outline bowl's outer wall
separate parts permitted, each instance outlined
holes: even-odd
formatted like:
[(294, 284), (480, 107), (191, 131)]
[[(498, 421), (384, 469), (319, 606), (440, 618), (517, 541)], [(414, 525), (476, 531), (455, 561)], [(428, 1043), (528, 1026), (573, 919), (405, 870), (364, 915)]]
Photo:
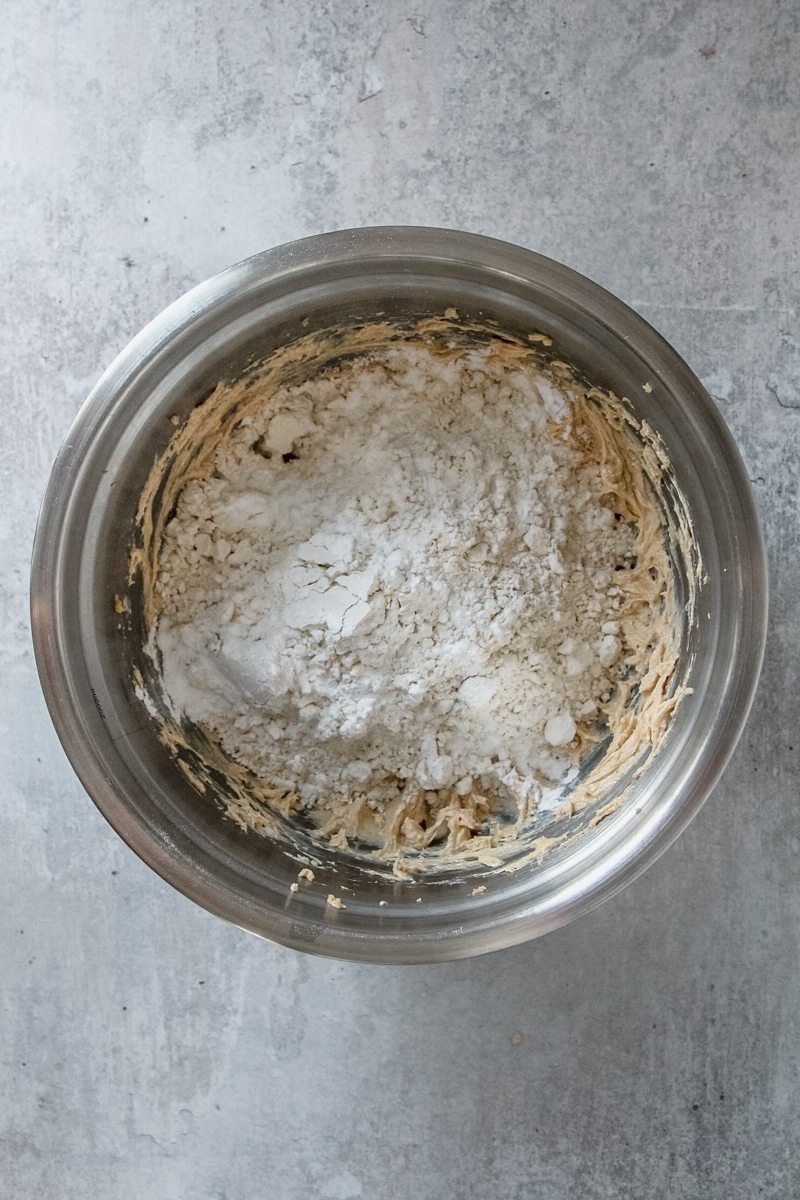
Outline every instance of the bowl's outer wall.
[[(766, 630), (766, 564), (749, 481), (729, 432), (701, 384), (667, 343), (635, 313), (593, 283), (546, 258), (488, 239), (444, 230), (378, 228), (325, 235), (263, 253), (200, 285), (158, 316), (109, 367), (79, 413), (55, 463), (37, 529), (32, 574), (32, 620), (38, 669), (55, 727), (83, 784), (115, 829), (148, 864), (192, 899), (236, 924), (294, 947), (346, 958), (386, 962), (433, 961), (480, 953), (537, 936), (572, 919), (615, 893), (655, 859), (687, 824), (714, 785), (740, 734), (757, 684)], [(239, 830), (177, 772), (131, 688), (130, 656), (114, 612), (114, 597), (126, 590), (133, 516), (146, 475), (173, 431), (170, 415), (183, 416), (223, 378), (234, 378), (251, 362), (304, 332), (386, 316), (404, 320), (449, 308), (512, 332), (545, 331), (558, 351), (597, 384), (628, 397), (662, 437), (692, 516), (705, 571), (695, 627), (686, 631), (684, 670), (694, 693), (681, 704), (664, 747), (644, 774), (631, 801), (568, 851), (513, 875), (495, 876), (485, 895), (471, 896), (477, 875), (404, 884), (385, 873), (366, 876), (344, 856), (319, 850), (316, 888), (288, 892), (299, 865), (280, 845)], [(324, 905), (328, 890), (341, 894), (348, 907), (338, 911)]]

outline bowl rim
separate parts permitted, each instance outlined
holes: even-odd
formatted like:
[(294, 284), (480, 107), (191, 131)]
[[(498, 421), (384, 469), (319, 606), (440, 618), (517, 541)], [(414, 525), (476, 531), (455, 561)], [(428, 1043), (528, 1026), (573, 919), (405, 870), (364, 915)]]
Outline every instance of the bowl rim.
[[(139, 857), (185, 896), (239, 927), (297, 949), (352, 960), (390, 963), (444, 961), (507, 947), (546, 933), (590, 911), (633, 881), (665, 851), (691, 821), (719, 779), (732, 754), (753, 703), (765, 649), (768, 605), (767, 560), (750, 482), (733, 437), (713, 401), (681, 357), (645, 319), (597, 283), (548, 257), (500, 240), (466, 232), (422, 226), (377, 226), (341, 230), (300, 239), (256, 254), (203, 281), (168, 306), (142, 329), (107, 367), (78, 412), (56, 457), (41, 507), (34, 540), (31, 570), (31, 623), (36, 664), (51, 719), (72, 766), (88, 794), (118, 834)], [(698, 753), (693, 774), (671, 804), (663, 804), (595, 866), (564, 886), (554, 902), (460, 930), (368, 933), (323, 923), (317, 940), (311, 944), (270, 920), (270, 911), (233, 892), (139, 820), (112, 787), (87, 733), (72, 693), (64, 648), (59, 639), (59, 564), (68, 506), (60, 502), (71, 475), (121, 390), (151, 356), (215, 308), (262, 285), (265, 280), (290, 282), (317, 267), (381, 259), (389, 266), (394, 258), (471, 265), (503, 277), (546, 285), (603, 322), (615, 335), (635, 340), (641, 358), (658, 363), (693, 398), (699, 419), (718, 443), (741, 509), (742, 560), (749, 573), (748, 609), (741, 636), (744, 649), (732, 682), (724, 721), (715, 740)]]

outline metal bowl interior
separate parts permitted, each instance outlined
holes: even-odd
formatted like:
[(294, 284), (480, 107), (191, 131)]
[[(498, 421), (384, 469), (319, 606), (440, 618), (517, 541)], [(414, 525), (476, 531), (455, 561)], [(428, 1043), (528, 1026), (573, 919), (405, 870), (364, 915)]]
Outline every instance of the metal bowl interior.
[[(81, 409), (55, 463), (37, 530), (32, 571), (32, 619), (37, 662), (48, 705), (61, 740), (84, 786), (114, 828), (145, 861), (191, 899), (238, 925), (293, 947), (344, 958), (380, 962), (435, 961), (481, 953), (538, 936), (587, 911), (625, 886), (671, 843), (706, 798), (734, 747), (752, 701), (762, 657), (766, 623), (766, 564), (749, 481), (730, 435), (708, 395), (683, 361), (641, 318), (598, 286), (549, 259), (488, 239), (450, 231), (410, 228), (378, 228), (323, 235), (263, 253), (203, 283), (156, 318), (111, 365)], [(564, 847), (516, 872), (493, 871), (485, 894), (471, 894), (488, 870), (478, 867), (406, 881), (365, 867), (352, 855), (316, 846), (314, 886), (290, 893), (299, 865), (294, 847), (243, 831), (223, 817), (213, 797), (200, 795), (176, 768), (132, 687), (133, 651), (120, 626), (113, 599), (125, 591), (134, 514), (148, 471), (174, 431), (170, 416), (184, 416), (223, 379), (237, 378), (251, 363), (306, 332), (371, 321), (378, 315), (404, 322), (449, 308), (513, 334), (544, 329), (556, 350), (594, 383), (627, 397), (662, 438), (691, 517), (704, 569), (695, 622), (684, 630), (680, 681), (693, 691), (681, 703), (660, 749), (634, 784), (633, 792), (616, 813)], [(325, 905), (329, 891), (344, 898), (343, 911)]]

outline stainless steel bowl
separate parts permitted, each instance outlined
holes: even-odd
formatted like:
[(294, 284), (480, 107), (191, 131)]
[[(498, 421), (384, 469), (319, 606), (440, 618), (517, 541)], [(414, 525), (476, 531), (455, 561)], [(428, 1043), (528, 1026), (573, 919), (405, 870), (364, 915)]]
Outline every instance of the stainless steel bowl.
[[(198, 286), (155, 319), (113, 362), (80, 410), (54, 465), (37, 529), (32, 568), (32, 622), (38, 670), (54, 724), (81, 782), (110, 823), (142, 859), (191, 899), (239, 926), (293, 947), (343, 958), (390, 963), (442, 960), (482, 953), (538, 936), (583, 914), (630, 883), (678, 836), (706, 798), (733, 750), (753, 698), (763, 652), (767, 604), (765, 557), (748, 479), (730, 434), (700, 382), (667, 343), (633, 311), (595, 284), (553, 261), (502, 242), (452, 231), (390, 227), (339, 232), (290, 244), (253, 257)], [(633, 399), (639, 412), (661, 435), (690, 511), (707, 578), (700, 587), (699, 618), (685, 633), (681, 681), (694, 690), (679, 707), (664, 742), (617, 813), (552, 855), (515, 873), (493, 873), (488, 891), (475, 897), (476, 870), (408, 882), (369, 872), (348, 854), (319, 849), (315, 883), (291, 894), (298, 867), (296, 855), (281, 843), (244, 832), (222, 816), (212, 797), (199, 795), (177, 769), (131, 688), (131, 647), (121, 634), (113, 597), (124, 590), (136, 502), (154, 459), (174, 431), (168, 416), (187, 413), (222, 378), (233, 378), (251, 361), (311, 329), (370, 320), (378, 311), (400, 320), (442, 311), (449, 306), (512, 332), (546, 329), (560, 353), (594, 382)], [(325, 905), (328, 891), (345, 899), (343, 911)]]

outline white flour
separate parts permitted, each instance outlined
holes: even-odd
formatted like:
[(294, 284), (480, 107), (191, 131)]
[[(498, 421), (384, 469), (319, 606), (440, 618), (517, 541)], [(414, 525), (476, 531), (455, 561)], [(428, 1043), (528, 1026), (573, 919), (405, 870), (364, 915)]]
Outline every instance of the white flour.
[(533, 806), (572, 766), (566, 746), (608, 698), (622, 668), (616, 574), (635, 555), (635, 533), (602, 504), (598, 469), (586, 463), (571, 434), (573, 400), (541, 374), (496, 362), (478, 350), (451, 361), (408, 345), (360, 359), (273, 395), (219, 447), (210, 477), (187, 484), (166, 534), (157, 583), (162, 609), (156, 632), (165, 689), (175, 711), (213, 729), (228, 753), (269, 783), (295, 793), (321, 823), (332, 800), (365, 804), (378, 816), (401, 797), (424, 794), (433, 807), (478, 789), (498, 801)]

